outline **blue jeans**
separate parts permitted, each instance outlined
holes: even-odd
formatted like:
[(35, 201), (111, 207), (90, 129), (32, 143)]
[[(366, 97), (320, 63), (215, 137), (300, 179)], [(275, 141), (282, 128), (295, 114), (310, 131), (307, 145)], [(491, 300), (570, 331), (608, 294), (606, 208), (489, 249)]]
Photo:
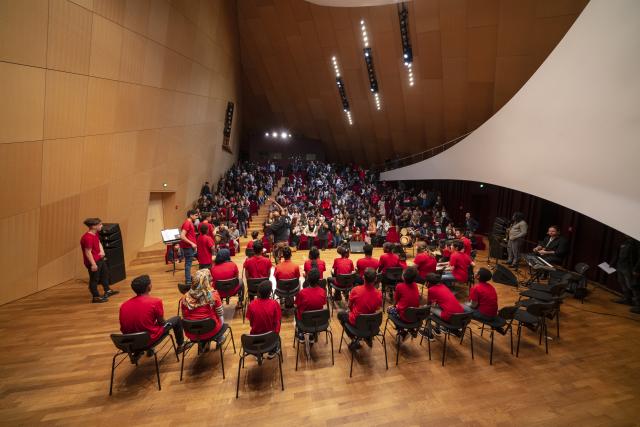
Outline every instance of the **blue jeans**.
[(190, 284), (191, 282), (191, 269), (195, 253), (194, 249), (191, 247), (187, 247), (189, 248), (182, 248), (183, 254), (185, 258), (185, 283)]
[(449, 287), (453, 286), (452, 285), (456, 280), (452, 273), (450, 272), (446, 272), (442, 274), (441, 279), (443, 283)]
[(341, 242), (341, 237), (338, 235), (333, 235), (333, 248), (337, 248), (338, 246)]

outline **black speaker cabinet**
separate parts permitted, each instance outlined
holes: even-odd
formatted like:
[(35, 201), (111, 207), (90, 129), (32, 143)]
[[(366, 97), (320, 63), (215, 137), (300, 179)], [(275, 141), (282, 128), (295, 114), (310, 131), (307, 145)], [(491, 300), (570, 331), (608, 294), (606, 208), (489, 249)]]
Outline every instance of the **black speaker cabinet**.
[(113, 264), (108, 259), (107, 262), (109, 268), (110, 283), (113, 284), (120, 282), (126, 278), (126, 271), (124, 263), (118, 264)]
[(518, 282), (517, 278), (513, 272), (507, 268), (499, 264), (496, 264), (495, 269), (492, 280), (497, 283), (500, 283), (511, 286), (517, 286)]
[(351, 253), (364, 253), (364, 247), (365, 243), (361, 241), (353, 241), (349, 243)]
[(103, 227), (99, 234), (102, 236), (109, 236), (113, 234), (118, 233), (119, 235), (120, 231), (119, 224), (117, 223), (103, 223)]

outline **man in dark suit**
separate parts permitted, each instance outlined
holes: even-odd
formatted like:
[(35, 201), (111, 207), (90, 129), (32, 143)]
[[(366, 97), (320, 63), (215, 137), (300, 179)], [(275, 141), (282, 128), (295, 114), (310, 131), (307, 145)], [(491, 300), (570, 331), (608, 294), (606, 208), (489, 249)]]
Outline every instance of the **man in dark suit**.
[(561, 264), (568, 251), (568, 243), (567, 239), (560, 235), (559, 226), (551, 225), (548, 230), (547, 235), (539, 245), (533, 249), (533, 252), (537, 254), (551, 264)]

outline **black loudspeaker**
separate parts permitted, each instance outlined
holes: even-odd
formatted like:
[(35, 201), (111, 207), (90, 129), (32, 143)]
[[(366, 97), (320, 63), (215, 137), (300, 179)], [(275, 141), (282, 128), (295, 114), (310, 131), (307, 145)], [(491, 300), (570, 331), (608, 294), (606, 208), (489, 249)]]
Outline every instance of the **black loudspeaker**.
[(119, 235), (120, 231), (119, 224), (117, 223), (103, 223), (103, 227), (99, 234), (102, 236), (109, 236), (113, 234), (118, 233)]
[(110, 284), (114, 284), (123, 280), (126, 278), (126, 272), (124, 263), (118, 264), (113, 265), (108, 259), (107, 261), (109, 268)]
[(494, 234), (489, 237), (489, 257), (497, 259), (503, 259), (506, 248), (503, 244), (500, 238), (496, 237)]
[(121, 247), (117, 248), (105, 248), (105, 255), (109, 263), (115, 265), (120, 264), (124, 264), (124, 255), (123, 251)]
[(105, 251), (106, 261), (109, 268), (110, 278), (110, 283), (116, 283), (126, 278), (125, 262), (122, 235), (120, 229), (119, 224), (115, 223), (105, 223), (100, 233), (100, 239)]
[(361, 241), (353, 241), (349, 243), (350, 251), (352, 253), (364, 253), (364, 247), (365, 243)]
[(492, 278), (494, 282), (500, 283), (511, 286), (517, 286), (518, 282), (517, 278), (513, 272), (500, 264), (496, 264), (495, 268), (496, 267)]

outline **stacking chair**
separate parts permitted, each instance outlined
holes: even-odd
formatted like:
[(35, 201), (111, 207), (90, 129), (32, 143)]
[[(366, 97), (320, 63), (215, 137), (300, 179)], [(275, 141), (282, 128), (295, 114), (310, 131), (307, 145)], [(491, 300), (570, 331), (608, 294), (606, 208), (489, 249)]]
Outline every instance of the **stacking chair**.
[(282, 370), (282, 365), (283, 359), (280, 336), (274, 332), (269, 332), (263, 334), (253, 335), (245, 334), (241, 336), (242, 347), (240, 353), (240, 358), (238, 368), (238, 375), (236, 389), (236, 399), (239, 395), (240, 371), (244, 366), (246, 357), (250, 355), (257, 357), (258, 365), (261, 366), (266, 353), (275, 352), (278, 357), (278, 363), (282, 390), (284, 391), (284, 386)]
[(350, 292), (354, 286), (354, 281), (356, 276), (356, 272), (351, 274), (339, 274), (336, 276), (334, 276), (335, 281), (327, 280), (330, 289), (327, 289), (327, 296), (330, 303), (330, 309), (333, 310), (334, 301), (333, 292), (330, 292), (330, 290), (341, 291), (345, 293), (345, 299), (348, 299)]
[[(235, 344), (231, 327), (228, 324), (224, 323), (218, 333), (210, 338), (191, 340), (187, 342), (182, 358), (180, 377), (181, 382), (183, 378), (184, 364), (187, 354), (194, 344), (198, 346), (198, 356), (201, 352), (200, 347), (205, 345), (210, 342), (216, 342), (216, 350), (219, 350), (223, 379), (225, 378), (224, 361), (223, 353), (225, 352), (229, 344), (228, 342), (224, 345), (229, 335), (231, 336), (231, 342), (233, 346), (234, 353), (236, 353)], [(186, 319), (181, 319), (183, 330), (187, 333), (199, 336), (205, 335), (214, 330), (215, 324), (213, 319), (190, 320)]]
[[(111, 396), (112, 392), (115, 370), (128, 356), (132, 364), (138, 365), (138, 359), (146, 352), (152, 352), (154, 357), (156, 373), (158, 386), (158, 390), (161, 390), (159, 367), (156, 348), (169, 336), (171, 343), (177, 362), (179, 359), (173, 336), (169, 333), (164, 335), (153, 343), (150, 344), (150, 335), (147, 331), (128, 334), (111, 334), (111, 339), (118, 350), (112, 360), (112, 364), (109, 394)], [(116, 364), (116, 360), (120, 355), (124, 356)], [(169, 351), (169, 349), (162, 357), (159, 361), (162, 361)], [(164, 348), (164, 344), (161, 348)]]
[(518, 308), (515, 306), (508, 306), (510, 307), (505, 307), (499, 310), (498, 314), (494, 319), (487, 321), (473, 318), (473, 320), (482, 324), (480, 336), (482, 337), (485, 327), (490, 327), (490, 365), (492, 365), (492, 360), (494, 344), (494, 334), (499, 329), (501, 334), (506, 335), (506, 331), (509, 330), (511, 339), (511, 352), (513, 355), (513, 334), (510, 326), (513, 319)]
[(247, 286), (245, 294), (245, 300), (243, 306), (243, 323), (245, 322), (246, 314), (246, 308), (250, 302), (250, 299), (258, 297), (258, 288), (260, 284), (265, 281), (269, 281), (268, 277), (263, 278), (246, 278), (246, 284)]
[(405, 316), (409, 321), (405, 322), (397, 316), (393, 316), (389, 315), (386, 320), (383, 335), (386, 335), (389, 322), (393, 324), (396, 330), (396, 366), (398, 365), (400, 348), (402, 341), (399, 335), (399, 331), (418, 330), (422, 327), (425, 319), (429, 317), (430, 311), (430, 306), (426, 305), (419, 307), (411, 307), (406, 309)]
[[(474, 359), (473, 334), (472, 330), (469, 326), (469, 324), (472, 319), (471, 313), (461, 313), (457, 314), (453, 314), (448, 322), (435, 315), (431, 314), (428, 319), (428, 327), (431, 331), (433, 322), (443, 330), (444, 338), (442, 360), (442, 366), (446, 365), (445, 364), (447, 348), (447, 342), (451, 334), (452, 333), (460, 335), (460, 344), (462, 344), (466, 330), (468, 330), (470, 335), (470, 342), (472, 359)], [(431, 360), (431, 341), (427, 339), (428, 343), (429, 359)]]
[(296, 364), (295, 369), (297, 372), (298, 365), (300, 342), (297, 332), (298, 330), (306, 334), (311, 334), (316, 335), (321, 332), (325, 332), (327, 340), (331, 337), (331, 348), (332, 366), (334, 364), (333, 336), (330, 327), (330, 313), (329, 309), (306, 311), (302, 313), (301, 320), (296, 320), (296, 325), (297, 329), (294, 333), (294, 347), (297, 341), (296, 352)]
[[(560, 323), (559, 318), (561, 305), (564, 299), (568, 295), (566, 292), (568, 285), (566, 282), (561, 282), (549, 287), (546, 291), (528, 290), (520, 293), (520, 299), (517, 304), (521, 307), (527, 307), (532, 304), (541, 302), (546, 303), (554, 303), (554, 308), (549, 316), (550, 320), (556, 319), (557, 338), (560, 338)], [(522, 300), (522, 296), (529, 299)]]
[(526, 310), (520, 309), (517, 310), (514, 315), (514, 320), (518, 322), (516, 356), (519, 357), (519, 352), (522, 330), (522, 326), (525, 326), (537, 332), (539, 336), (539, 345), (541, 345), (543, 337), (545, 342), (545, 351), (548, 355), (547, 325), (546, 321), (547, 317), (552, 315), (552, 313), (555, 308), (555, 302), (549, 302), (545, 303), (541, 302), (534, 302), (526, 307)]
[[(229, 293), (233, 290), (240, 285), (237, 294), (232, 296), (238, 296), (238, 303), (241, 307), (242, 315), (244, 317), (245, 310), (245, 306), (243, 303), (244, 288), (238, 277), (234, 277), (234, 278), (226, 280), (217, 280), (215, 284), (215, 288), (218, 292), (222, 292)], [(227, 296), (226, 299), (226, 303), (229, 304), (231, 296)]]
[(278, 299), (281, 304), (288, 299), (293, 299), (298, 293), (300, 289), (300, 282), (298, 278), (294, 278), (292, 279), (277, 280), (276, 285), (274, 292), (274, 299)]
[[(355, 326), (351, 324), (347, 321), (342, 324), (343, 328), (339, 348), (339, 354), (341, 351), (341, 346), (344, 339), (345, 331), (347, 331), (352, 343), (358, 339), (373, 340), (373, 338), (381, 337), (381, 343), (384, 349), (386, 370), (388, 370), (388, 364), (385, 335), (380, 333), (380, 328), (382, 324), (382, 312), (378, 312), (371, 314), (361, 314), (357, 316)], [(352, 377), (354, 351), (351, 349), (351, 356), (350, 373), (349, 377)]]
[(381, 278), (382, 287), (383, 307), (383, 311), (385, 306), (386, 294), (394, 291), (397, 284), (402, 281), (402, 274), (403, 270), (402, 267), (388, 267), (384, 274)]
[[(179, 292), (183, 295), (187, 293), (190, 289), (190, 285), (181, 283), (178, 283), (177, 285)], [(178, 301), (177, 317), (178, 316), (180, 316), (181, 306), (182, 300), (181, 297)]]

